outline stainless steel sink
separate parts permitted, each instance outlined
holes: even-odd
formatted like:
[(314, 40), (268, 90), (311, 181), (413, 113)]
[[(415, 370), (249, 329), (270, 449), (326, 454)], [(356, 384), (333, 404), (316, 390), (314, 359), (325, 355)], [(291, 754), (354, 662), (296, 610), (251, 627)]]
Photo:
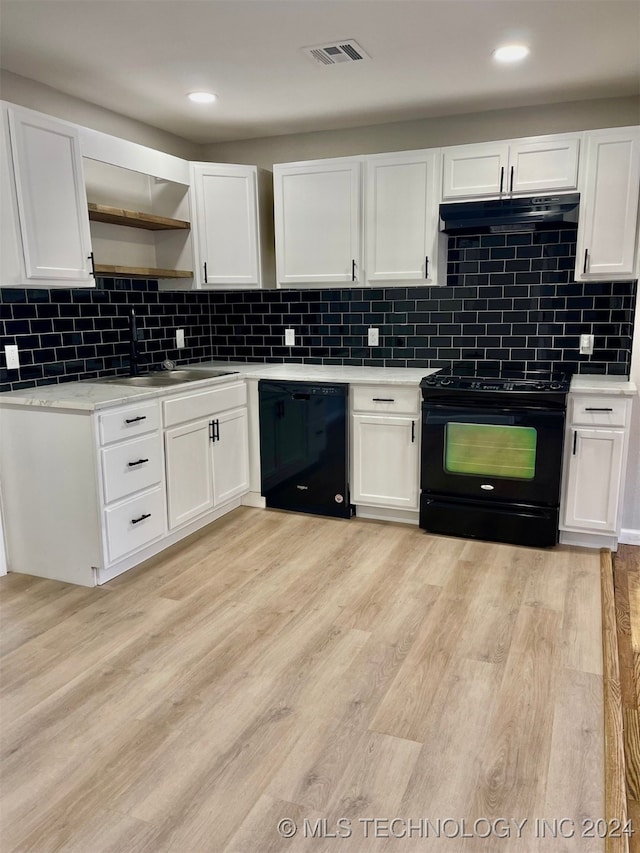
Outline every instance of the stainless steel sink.
[(94, 380), (101, 383), (142, 387), (165, 387), (238, 373), (238, 371), (209, 369), (203, 370), (185, 369), (169, 370), (137, 376), (121, 376), (105, 379)]

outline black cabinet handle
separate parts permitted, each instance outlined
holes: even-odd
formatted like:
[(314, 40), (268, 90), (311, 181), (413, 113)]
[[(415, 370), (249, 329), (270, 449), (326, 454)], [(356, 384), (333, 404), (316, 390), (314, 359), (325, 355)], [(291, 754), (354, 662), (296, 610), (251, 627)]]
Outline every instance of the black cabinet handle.
[(355, 259), (352, 259), (352, 274), (351, 278), (352, 282), (356, 282), (356, 263)]
[(136, 524), (152, 516), (151, 515), (150, 513), (148, 514), (144, 514), (139, 517), (139, 518), (131, 520), (131, 524), (135, 525)]
[(577, 441), (578, 435), (577, 431), (574, 431), (573, 440), (573, 442), (572, 455), (576, 455)]
[(220, 441), (219, 421), (217, 418), (214, 422), (214, 440), (216, 441)]
[(501, 167), (500, 182), (500, 187), (499, 192), (501, 193), (503, 192), (504, 174), (504, 167), (505, 166)]
[(146, 419), (146, 416), (137, 416), (137, 417), (129, 419), (125, 419), (125, 423), (129, 424), (132, 423), (144, 420)]
[(425, 258), (425, 279), (428, 278), (429, 270), (429, 258), (427, 255)]
[(395, 402), (395, 398), (372, 398), (373, 403), (374, 402)]
[(91, 273), (94, 278), (96, 274), (95, 270), (94, 255), (92, 251), (88, 257), (88, 258), (91, 262)]
[(132, 467), (149, 462), (149, 461), (148, 457), (147, 459), (140, 459), (136, 461), (132, 462), (129, 462), (127, 466)]
[(583, 270), (583, 274), (587, 274), (588, 254), (588, 249), (585, 249), (584, 257)]
[(514, 168), (515, 167), (511, 166), (510, 183), (510, 189), (511, 193), (513, 191), (514, 175)]
[(411, 437), (411, 442), (415, 444), (415, 422), (416, 421), (412, 420)]
[(614, 408), (603, 408), (589, 407), (585, 407), (585, 411), (590, 412), (612, 412)]
[(203, 267), (204, 265), (204, 283), (208, 283), (207, 266), (207, 262), (205, 261)]

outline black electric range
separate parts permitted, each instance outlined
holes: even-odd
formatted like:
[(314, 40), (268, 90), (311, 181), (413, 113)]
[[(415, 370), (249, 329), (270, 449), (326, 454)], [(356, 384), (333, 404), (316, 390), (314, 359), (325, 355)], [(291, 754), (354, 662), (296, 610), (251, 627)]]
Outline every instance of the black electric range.
[(556, 544), (558, 538), (560, 490), (568, 377), (539, 371), (524, 373), (509, 370), (476, 372), (472, 365), (455, 365), (422, 379), (422, 434), (420, 526), (431, 532), (525, 545), (547, 546)]

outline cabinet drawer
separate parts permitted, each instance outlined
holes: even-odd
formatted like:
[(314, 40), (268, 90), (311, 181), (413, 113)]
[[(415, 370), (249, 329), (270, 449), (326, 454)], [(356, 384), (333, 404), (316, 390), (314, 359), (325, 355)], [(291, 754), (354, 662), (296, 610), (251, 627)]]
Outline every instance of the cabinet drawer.
[(131, 441), (123, 442), (101, 451), (102, 461), (104, 496), (105, 503), (109, 503), (159, 483), (162, 478), (162, 461), (160, 435), (156, 433)]
[(109, 563), (113, 563), (127, 554), (143, 547), (162, 536), (164, 532), (164, 500), (162, 488), (158, 487), (144, 494), (104, 510)]
[(573, 425), (625, 426), (626, 422), (627, 408), (629, 401), (623, 398), (617, 397), (580, 396), (571, 398), (570, 420)]
[(168, 427), (188, 421), (206, 417), (225, 410), (246, 405), (246, 385), (237, 383), (193, 394), (176, 396), (163, 401), (164, 426)]
[(359, 411), (377, 413), (403, 413), (414, 414), (419, 412), (419, 391), (417, 387), (413, 388), (393, 386), (351, 386), (353, 411)]
[(157, 401), (152, 401), (125, 408), (121, 408), (99, 415), (99, 431), (101, 444), (108, 444), (112, 442), (135, 437), (159, 429), (159, 409)]

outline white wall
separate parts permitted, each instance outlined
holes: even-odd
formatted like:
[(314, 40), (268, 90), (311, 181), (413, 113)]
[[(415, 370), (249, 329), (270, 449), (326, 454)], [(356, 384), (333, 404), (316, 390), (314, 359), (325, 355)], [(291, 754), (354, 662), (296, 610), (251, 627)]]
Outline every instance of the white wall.
[(582, 101), (440, 117), (347, 129), (277, 136), (203, 146), (204, 159), (211, 161), (245, 163), (268, 169), (275, 163), (311, 159), (416, 149), (572, 131), (640, 124), (640, 98), (625, 97)]
[[(633, 404), (630, 443), (627, 470), (627, 478), (623, 509), (621, 541), (631, 544), (640, 545), (640, 398), (636, 397)], [(630, 377), (640, 389), (640, 300), (637, 299), (636, 306), (631, 371)]]
[(65, 94), (57, 90), (35, 81), (3, 70), (0, 75), (0, 95), (3, 100), (103, 132), (187, 159), (199, 160), (201, 155), (201, 146), (194, 144), (179, 137), (80, 99)]

